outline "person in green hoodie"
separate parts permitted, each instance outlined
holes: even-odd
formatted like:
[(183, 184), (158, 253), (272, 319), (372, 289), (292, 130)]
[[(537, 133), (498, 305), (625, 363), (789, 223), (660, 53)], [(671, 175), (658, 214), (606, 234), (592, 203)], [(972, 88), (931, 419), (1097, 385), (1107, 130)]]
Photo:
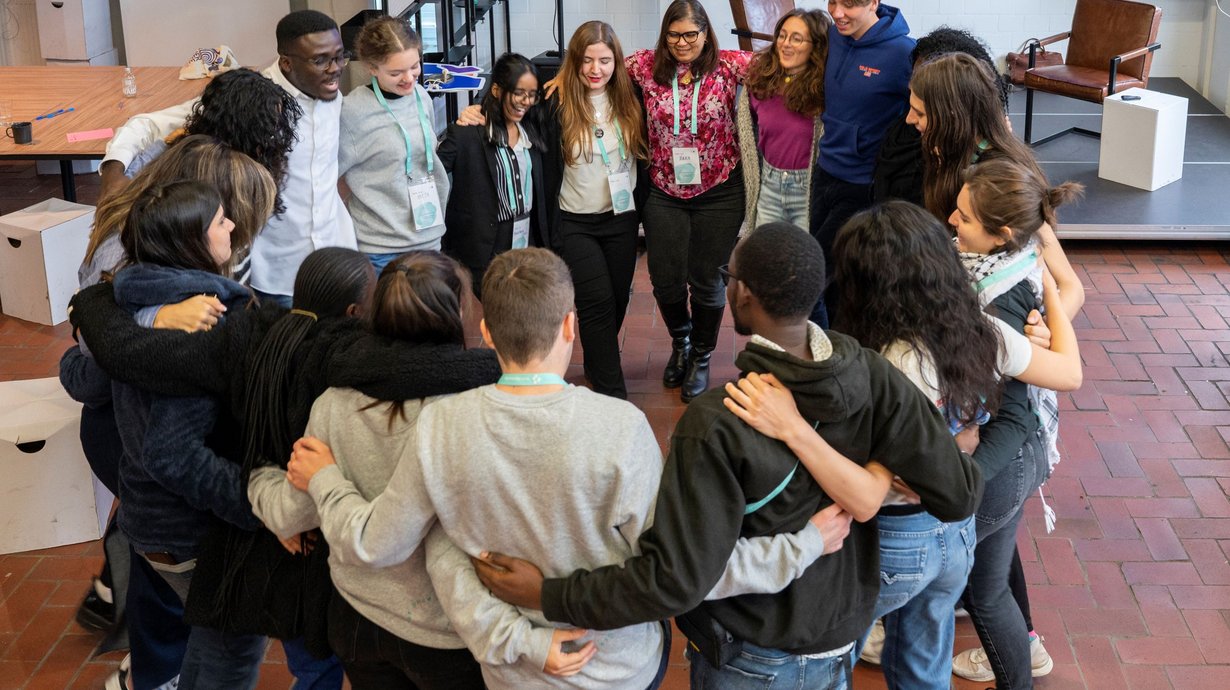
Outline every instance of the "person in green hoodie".
[[(788, 444), (761, 435), (725, 408), (726, 391), (713, 390), (693, 400), (674, 431), (651, 526), (638, 540), (639, 555), (619, 564), (545, 580), (532, 564), (500, 554), (484, 554), (475, 569), (495, 596), (522, 607), (540, 609), (547, 619), (600, 630), (673, 616), (688, 639), (693, 687), (705, 687), (752, 675), (767, 683), (797, 681), (807, 688), (847, 687), (853, 644), (870, 623), (879, 587), (878, 533), (873, 523), (854, 522), (842, 549), (817, 560), (784, 589), (705, 600), (740, 537), (768, 536), (795, 531), (818, 509), (844, 498), (849, 481), (866, 485), (864, 499), (881, 500), (888, 486), (864, 469), (872, 458), (913, 486), (928, 510), (942, 520), (961, 520), (973, 514), (981, 495), (982, 479), (970, 459), (959, 451), (934, 405), (886, 360), (845, 335), (821, 330), (807, 319), (824, 283), (821, 247), (807, 232), (784, 222), (763, 225), (739, 244), (723, 273), (737, 333), (753, 336), (736, 362), (745, 374), (770, 374), (787, 386), (815, 432)], [(830, 463), (836, 480), (822, 486), (798, 466), (804, 453)]]

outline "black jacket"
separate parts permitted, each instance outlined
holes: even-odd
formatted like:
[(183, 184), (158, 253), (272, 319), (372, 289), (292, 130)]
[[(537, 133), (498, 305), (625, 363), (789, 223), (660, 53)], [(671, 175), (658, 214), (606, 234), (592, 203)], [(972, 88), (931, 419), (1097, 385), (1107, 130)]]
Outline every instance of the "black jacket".
[(896, 199), (908, 201), (920, 206), (924, 206), (924, 166), (920, 133), (903, 119), (899, 119), (889, 127), (879, 151), (873, 176), (873, 201), (880, 202)]
[[(973, 456), (987, 482), (991, 481), (1016, 458), (1029, 435), (1037, 431), (1039, 423), (1028, 396), (1028, 385), (1015, 379), (1006, 379), (999, 408), (989, 421), (980, 428), (979, 444)], [(1039, 306), (1036, 296), (1027, 281), (1022, 281), (990, 303), (987, 312), (1001, 319), (1017, 332), (1022, 332), (1029, 312)]]
[[(445, 215), (446, 232), (442, 240), (442, 249), (468, 267), (474, 274), (476, 285), (494, 256), (508, 249), (503, 242), (511, 240), (512, 221), (498, 222), (499, 200), (496, 187), (503, 184), (496, 161), (496, 147), (486, 142), (486, 126), (461, 126), (454, 123), (449, 125), (446, 137), (439, 145), (437, 153), (444, 166), (452, 175), (452, 187)], [(547, 166), (544, 162), (542, 146), (536, 145), (530, 148), (532, 187), (531, 232), (530, 245), (554, 248), (555, 242), (550, 231), (548, 185), (544, 177)], [(526, 123), (527, 130), (534, 125)]]
[[(785, 444), (760, 434), (723, 408), (724, 391), (715, 388), (692, 402), (673, 433), (652, 527), (638, 541), (642, 555), (617, 565), (545, 581), (541, 597), (546, 618), (602, 630), (679, 615), (705, 627), (698, 619), (714, 618), (739, 639), (796, 653), (816, 653), (838, 648), (860, 637), (870, 624), (879, 587), (878, 531), (875, 522), (855, 523), (842, 549), (813, 563), (799, 579), (777, 594), (747, 595), (715, 601), (702, 601), (720, 577), (738, 538), (790, 533), (803, 528), (814, 513), (832, 502)], [(737, 357), (741, 371), (771, 372), (792, 390), (801, 413), (835, 449), (856, 462), (880, 461), (917, 491), (929, 512), (941, 520), (958, 520), (974, 514), (983, 486), (977, 468), (958, 448), (934, 405), (904, 376), (880, 356), (840, 333), (829, 332), (835, 352), (824, 362), (807, 361), (752, 343)], [(745, 515), (747, 507), (770, 495), (789, 475), (785, 488), (763, 507)]]

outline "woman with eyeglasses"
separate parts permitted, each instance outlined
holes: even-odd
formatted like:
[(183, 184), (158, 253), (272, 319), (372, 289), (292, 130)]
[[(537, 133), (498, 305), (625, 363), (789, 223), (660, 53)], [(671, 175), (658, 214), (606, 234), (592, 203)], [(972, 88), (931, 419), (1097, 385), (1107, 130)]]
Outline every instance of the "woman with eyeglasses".
[(510, 249), (531, 246), (551, 246), (544, 178), (544, 141), (540, 135), (542, 125), (530, 121), (537, 117), (534, 106), (540, 97), (537, 73), (530, 60), (517, 53), (505, 53), (496, 61), (491, 74), (491, 87), (483, 97), (479, 108), (486, 124), (474, 127), (453, 123), (436, 151), (440, 161), (452, 175), (454, 194), (450, 195), (445, 215), (445, 231), (441, 248), (468, 268), (473, 276), (473, 290), (481, 299), (480, 286), (487, 267), (495, 256)]
[(352, 192), (346, 205), (354, 222), (358, 249), (368, 255), (377, 271), (397, 256), (412, 250), (438, 250), (445, 230), (443, 203), (448, 199), (450, 185), (446, 170), (435, 154), (437, 144), (431, 97), (417, 81), (422, 70), (422, 41), (403, 19), (383, 16), (364, 25), (355, 42), (358, 54), (370, 75), (370, 81), (348, 93), (342, 107), (339, 143), (339, 172)]
[(819, 116), (824, 106), (824, 81), (828, 42), (827, 35), (831, 20), (820, 10), (793, 9), (777, 21), (774, 44), (756, 53), (748, 70), (745, 89), (740, 93), (737, 111), (737, 120), (748, 210), (747, 224), (752, 230), (764, 223), (784, 221), (802, 228), (808, 228), (811, 173), (823, 127)]
[(648, 266), (659, 313), (672, 337), (672, 351), (663, 373), (663, 386), (681, 389), (681, 400), (688, 402), (708, 389), (709, 363), (717, 342), (725, 306), (725, 292), (717, 267), (727, 263), (743, 222), (746, 200), (734, 119), (736, 89), (747, 73), (752, 53), (719, 50), (716, 33), (703, 6), (695, 0), (674, 0), (665, 11), (656, 49), (636, 51), (627, 61), (629, 74), (642, 91), (648, 129), (650, 190), (642, 212), (648, 249)]

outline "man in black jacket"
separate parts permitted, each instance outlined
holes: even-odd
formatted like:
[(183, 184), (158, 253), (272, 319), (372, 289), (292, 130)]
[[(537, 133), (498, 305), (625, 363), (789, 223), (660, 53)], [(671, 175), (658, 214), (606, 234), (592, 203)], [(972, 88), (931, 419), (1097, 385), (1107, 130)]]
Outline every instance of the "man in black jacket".
[[(673, 616), (690, 641), (693, 687), (706, 687), (729, 676), (779, 678), (786, 674), (806, 674), (806, 687), (841, 687), (847, 681), (853, 643), (870, 625), (879, 584), (878, 533), (874, 523), (854, 523), (842, 549), (818, 560), (780, 592), (705, 601), (739, 538), (795, 532), (819, 509), (833, 502), (784, 443), (760, 434), (723, 407), (724, 392), (714, 389), (693, 401), (675, 429), (658, 496), (653, 526), (639, 538), (640, 555), (624, 563), (544, 581), (528, 563), (496, 554), (476, 563), (479, 574), (497, 596), (518, 605), (541, 609), (548, 619), (600, 630)], [(806, 319), (825, 281), (814, 269), (824, 263), (818, 243), (808, 233), (789, 224), (777, 223), (760, 227), (738, 245), (726, 270), (728, 296), (738, 333), (754, 336), (735, 361), (743, 372), (770, 373), (791, 390), (800, 413), (835, 451), (861, 466), (874, 459), (915, 489), (927, 510), (942, 520), (959, 520), (974, 513), (983, 487), (977, 468), (958, 450), (936, 408), (913, 384), (877, 354), (840, 333), (823, 331)]]

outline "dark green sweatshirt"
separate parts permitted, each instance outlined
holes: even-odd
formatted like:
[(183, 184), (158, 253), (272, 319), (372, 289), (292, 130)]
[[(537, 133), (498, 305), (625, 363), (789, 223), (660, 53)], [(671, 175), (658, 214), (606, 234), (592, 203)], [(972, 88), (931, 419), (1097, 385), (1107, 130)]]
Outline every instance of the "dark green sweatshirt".
[[(716, 388), (693, 401), (676, 427), (659, 492), (653, 525), (639, 540), (642, 555), (623, 563), (544, 582), (542, 606), (547, 618), (593, 629), (609, 629), (678, 615), (715, 618), (739, 639), (795, 653), (815, 653), (836, 649), (858, 638), (870, 624), (879, 584), (878, 534), (875, 521), (854, 524), (842, 550), (818, 560), (797, 580), (777, 594), (747, 595), (707, 602), (703, 599), (720, 577), (737, 539), (799, 531), (814, 513), (832, 502), (785, 444), (759, 434), (723, 407), (724, 392)], [(829, 332), (834, 354), (823, 362), (806, 361), (752, 342), (736, 361), (743, 372), (772, 373), (792, 390), (801, 413), (835, 449), (862, 465), (873, 458), (885, 465), (919, 493), (927, 510), (941, 520), (957, 520), (972, 515), (979, 501), (983, 482), (971, 460), (959, 451), (934, 405), (904, 376), (878, 355), (843, 334)], [(757, 511), (745, 514), (748, 507), (770, 495), (789, 476), (783, 490)]]

